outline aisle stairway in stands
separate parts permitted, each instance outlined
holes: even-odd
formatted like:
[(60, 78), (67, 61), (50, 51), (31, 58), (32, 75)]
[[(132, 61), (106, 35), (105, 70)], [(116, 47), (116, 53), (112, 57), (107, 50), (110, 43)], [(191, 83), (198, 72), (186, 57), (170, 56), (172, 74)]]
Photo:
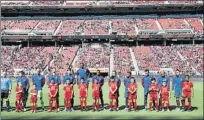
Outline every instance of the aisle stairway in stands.
[(110, 65), (109, 72), (110, 76), (112, 76), (112, 72), (114, 69), (114, 49), (111, 48), (110, 61)]
[(132, 59), (135, 70), (136, 74), (140, 73), (139, 72), (138, 62), (137, 61), (134, 54), (134, 49), (130, 48), (129, 47), (131, 57)]
[(54, 35), (57, 35), (62, 25), (62, 21), (60, 21), (60, 23), (54, 33)]

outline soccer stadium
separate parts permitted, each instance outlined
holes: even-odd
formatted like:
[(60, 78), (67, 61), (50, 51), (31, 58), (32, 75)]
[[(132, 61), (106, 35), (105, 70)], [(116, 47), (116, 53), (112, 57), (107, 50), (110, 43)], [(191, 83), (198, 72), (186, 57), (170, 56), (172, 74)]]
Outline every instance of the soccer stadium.
[[(90, 1), (81, 0), (77, 1), (65, 0), (1, 0), (1, 89), (1, 119), (203, 119), (203, 71), (204, 67), (203, 62), (204, 49), (203, 28), (203, 14), (204, 12), (202, 0), (132, 0), (104, 1), (100, 0)], [(155, 93), (158, 97), (158, 103), (154, 100), (152, 100), (150, 87), (145, 88), (145, 84), (153, 84), (153, 83), (145, 83), (146, 78), (151, 82), (153, 81), (153, 77), (163, 88), (163, 84), (167, 80), (169, 102), (167, 104), (167, 111), (163, 109), (163, 95), (160, 88)], [(64, 95), (66, 91), (65, 86), (70, 84), (73, 90), (67, 106), (71, 107), (69, 111), (65, 109)], [(95, 81), (99, 80), (99, 94), (98, 102), (94, 103), (93, 94)], [(129, 84), (136, 84), (135, 90), (136, 98), (130, 98)], [(51, 86), (53, 79), (56, 87), (56, 99), (51, 99)], [(86, 105), (81, 100), (83, 83), (87, 87), (86, 92)], [(130, 99), (136, 99), (137, 110), (130, 110), (129, 105), (131, 105)], [(53, 101), (56, 111), (50, 111), (50, 101)], [(187, 89), (190, 95), (178, 91), (184, 90), (187, 85), (191, 86)], [(116, 91), (112, 93), (112, 81), (117, 87)], [(100, 109), (95, 112), (96, 104), (100, 104)], [(189, 107), (187, 111), (183, 107), (184, 104)], [(65, 76), (72, 76), (73, 78), (65, 79)], [(83, 105), (87, 106), (85, 110), (81, 110)], [(180, 84), (175, 79), (183, 80)], [(112, 109), (112, 104), (116, 105), (116, 108)], [(177, 82), (179, 87), (177, 92), (176, 86)], [(41, 82), (36, 83), (34, 82), (41, 79)], [(164, 75), (165, 79), (160, 81)], [(38, 105), (34, 106), (32, 101)], [(145, 89), (148, 89), (147, 96)], [(54, 81), (57, 79), (59, 84)], [(40, 90), (36, 90), (39, 88), (40, 83)]]

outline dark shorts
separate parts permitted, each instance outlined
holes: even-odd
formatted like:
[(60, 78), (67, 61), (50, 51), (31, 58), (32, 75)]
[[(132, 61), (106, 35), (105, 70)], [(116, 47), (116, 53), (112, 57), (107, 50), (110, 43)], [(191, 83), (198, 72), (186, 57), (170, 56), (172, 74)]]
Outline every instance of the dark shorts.
[(1, 90), (1, 96), (2, 100), (3, 98), (7, 99), (9, 95), (9, 90)]

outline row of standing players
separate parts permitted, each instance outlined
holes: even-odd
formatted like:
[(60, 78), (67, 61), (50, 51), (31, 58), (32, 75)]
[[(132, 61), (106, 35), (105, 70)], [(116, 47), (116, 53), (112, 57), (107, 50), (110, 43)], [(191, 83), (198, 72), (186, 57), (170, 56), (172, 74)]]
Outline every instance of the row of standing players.
[[(168, 111), (169, 111), (170, 84), (170, 80), (166, 77), (164, 72), (161, 72), (161, 76), (157, 79), (149, 77), (149, 70), (145, 70), (146, 74), (142, 80), (142, 84), (144, 88), (144, 106), (146, 110), (148, 109), (147, 104), (147, 98), (149, 93), (150, 98), (149, 105), (149, 110), (152, 110), (152, 103), (158, 112), (160, 107), (163, 112), (165, 103)], [(183, 111), (185, 110), (185, 99), (188, 98), (188, 110), (192, 109), (191, 108), (191, 94), (193, 94), (193, 85), (191, 81), (189, 81), (189, 76), (186, 77), (184, 82), (184, 78), (179, 75), (179, 71), (177, 69), (176, 75), (173, 79), (172, 91), (173, 91), (176, 98), (177, 108), (175, 109), (180, 110), (180, 97), (181, 100)], [(132, 77), (130, 72), (128, 72), (126, 78), (124, 79), (125, 91), (125, 101), (126, 111), (130, 111), (132, 107), (137, 111), (137, 84), (134, 78)], [(18, 78), (17, 81), (18, 84), (16, 90), (16, 111), (21, 111), (24, 107), (24, 111), (26, 111), (26, 104), (29, 92), (29, 79), (25, 76), (24, 72), (21, 72), (21, 77)], [(68, 69), (67, 74), (63, 76), (64, 92), (64, 97), (65, 111), (73, 111), (74, 98), (74, 94), (73, 87), (76, 82), (73, 75), (71, 73), (71, 69)], [(39, 70), (38, 73), (32, 76), (33, 87), (30, 92), (31, 98), (31, 108), (32, 112), (36, 112), (36, 107), (37, 97), (41, 100), (42, 109), (44, 109), (44, 103), (42, 93), (42, 89), (45, 83), (45, 77), (40, 74)], [(60, 77), (53, 70), (53, 74), (47, 76), (47, 82), (49, 89), (49, 96), (50, 108), (48, 111), (52, 112), (52, 105), (54, 104), (57, 112), (59, 109), (59, 85), (61, 84)], [(99, 111), (100, 105), (104, 110), (104, 105), (102, 87), (104, 83), (104, 78), (100, 75), (100, 71), (98, 69), (97, 75), (93, 77), (92, 86), (93, 110), (94, 112), (95, 110)], [(89, 74), (88, 69), (82, 65), (81, 68), (77, 72), (78, 77), (77, 82), (79, 88), (80, 106), (82, 111), (86, 110), (86, 99), (88, 94), (87, 92), (89, 83), (87, 78)], [(110, 90), (109, 94), (110, 102), (110, 110), (118, 110), (119, 102), (118, 98), (119, 96), (119, 90), (121, 82), (115, 71), (114, 70), (112, 78), (110, 78), (109, 85)], [(7, 106), (7, 111), (9, 111), (9, 97), (11, 92), (11, 87), (8, 87), (8, 93), (7, 90), (3, 90), (2, 97), (8, 99), (6, 100)], [(101, 106), (99, 103), (99, 98), (101, 102)], [(1, 102), (3, 106), (3, 98)], [(158, 92), (159, 94), (159, 101), (158, 98)]]

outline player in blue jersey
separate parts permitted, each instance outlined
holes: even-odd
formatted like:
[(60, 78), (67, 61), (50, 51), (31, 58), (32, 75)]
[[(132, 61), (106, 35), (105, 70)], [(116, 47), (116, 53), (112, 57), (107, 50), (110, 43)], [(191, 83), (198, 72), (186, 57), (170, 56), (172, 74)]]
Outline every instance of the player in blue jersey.
[(178, 110), (179, 112), (180, 108), (180, 100), (182, 93), (182, 84), (184, 80), (182, 76), (180, 75), (180, 71), (178, 70), (176, 70), (175, 75), (173, 78), (172, 85), (172, 91), (174, 94), (175, 99), (176, 97), (176, 103), (177, 105), (176, 110)]
[(88, 67), (85, 67), (83, 62), (82, 64), (81, 62), (80, 67), (77, 71), (76, 73), (77, 77), (77, 83), (78, 85), (81, 81), (79, 80), (84, 79), (84, 83), (88, 84), (87, 85), (87, 89), (88, 89), (89, 79), (88, 81), (90, 74), (90, 73), (88, 69)]
[(149, 87), (151, 83), (151, 78), (149, 74), (149, 70), (147, 68), (145, 71), (145, 75), (142, 79), (142, 85), (144, 89), (144, 106), (145, 110), (148, 110), (147, 106), (147, 102), (149, 90)]
[[(68, 69), (63, 77), (63, 84), (66, 84), (66, 81), (69, 80), (71, 85), (75, 86), (74, 85), (76, 84), (75, 77), (74, 76), (71, 68), (68, 68)], [(71, 100), (71, 111), (74, 111), (74, 94), (73, 92), (73, 96)], [(66, 109), (63, 110), (66, 111)]]
[(25, 76), (25, 72), (23, 71), (20, 72), (21, 76), (17, 78), (17, 83), (20, 82), (21, 82), (22, 87), (24, 92), (23, 93), (23, 107), (24, 109), (22, 110), (26, 111), (26, 105), (28, 97), (29, 90), (30, 84), (29, 79)]
[(3, 99), (6, 99), (6, 104), (7, 112), (11, 111), (10, 110), (10, 96), (12, 87), (12, 83), (11, 80), (7, 75), (7, 71), (6, 69), (5, 74), (4, 72), (1, 76), (1, 112), (3, 109), (2, 110), (3, 106)]
[(131, 72), (127, 72), (127, 75), (124, 80), (125, 90), (125, 106), (126, 106), (124, 110), (127, 111), (130, 109), (127, 107), (129, 107), (128, 104), (128, 94), (129, 90), (128, 92), (128, 87), (131, 82)]
[(32, 79), (33, 85), (36, 85), (36, 89), (38, 92), (37, 97), (40, 99), (41, 103), (42, 110), (44, 110), (44, 107), (43, 94), (42, 90), (45, 83), (45, 78), (42, 74), (41, 76), (41, 70), (37, 70), (33, 76), (32, 75)]
[(94, 76), (93, 76), (92, 80), (92, 84), (94, 84), (94, 80), (97, 80), (97, 84), (98, 82), (100, 84), (100, 88), (99, 91), (100, 89), (99, 93), (101, 104), (102, 109), (104, 109), (104, 103), (103, 94), (102, 87), (104, 84), (104, 79), (102, 75), (100, 74), (100, 70), (97, 70), (97, 74)]

